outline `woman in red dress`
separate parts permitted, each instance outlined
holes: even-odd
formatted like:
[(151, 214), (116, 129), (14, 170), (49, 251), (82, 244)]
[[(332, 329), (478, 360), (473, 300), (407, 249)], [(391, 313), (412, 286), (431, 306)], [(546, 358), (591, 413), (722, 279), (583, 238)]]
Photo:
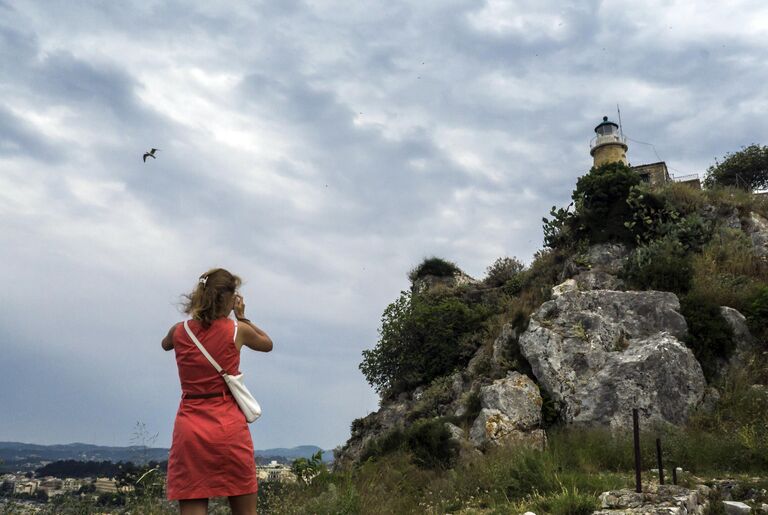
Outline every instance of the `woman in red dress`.
[[(178, 500), (181, 515), (207, 514), (209, 497), (228, 497), (234, 515), (256, 515), (257, 497), (257, 477), (252, 440), (246, 419), (231, 395), (223, 379), (188, 336), (182, 323), (176, 323), (162, 341), (162, 348), (167, 351), (174, 349), (181, 383), (182, 397), (175, 421), (168, 463), (167, 496), (169, 500)], [(211, 269), (201, 276), (194, 291), (186, 296), (185, 311), (191, 318), (188, 323), (191, 330), (209, 353), (228, 374), (239, 375), (240, 349), (244, 346), (257, 351), (270, 352), (273, 345), (268, 335), (245, 317), (245, 303), (237, 291), (241, 283), (240, 278), (223, 269)], [(234, 310), (236, 321), (227, 317)]]

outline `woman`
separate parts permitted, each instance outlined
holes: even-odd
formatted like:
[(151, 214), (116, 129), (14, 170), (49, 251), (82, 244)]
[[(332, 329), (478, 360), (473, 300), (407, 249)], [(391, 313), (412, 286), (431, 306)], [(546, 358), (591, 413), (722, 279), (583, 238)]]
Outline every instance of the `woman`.
[[(234, 515), (256, 514), (257, 496), (257, 477), (252, 440), (245, 417), (232, 397), (224, 380), (188, 336), (183, 323), (176, 323), (162, 341), (162, 348), (167, 351), (174, 349), (181, 383), (182, 397), (176, 417), (168, 463), (167, 496), (169, 500), (179, 500), (181, 515), (207, 514), (209, 497), (227, 496)], [(229, 375), (239, 374), (240, 350), (243, 346), (262, 352), (271, 352), (273, 345), (268, 335), (245, 317), (245, 304), (238, 291), (242, 279), (219, 267), (203, 274), (193, 292), (186, 296), (184, 311), (191, 317), (188, 326), (208, 352)], [(227, 318), (233, 310), (236, 320)]]

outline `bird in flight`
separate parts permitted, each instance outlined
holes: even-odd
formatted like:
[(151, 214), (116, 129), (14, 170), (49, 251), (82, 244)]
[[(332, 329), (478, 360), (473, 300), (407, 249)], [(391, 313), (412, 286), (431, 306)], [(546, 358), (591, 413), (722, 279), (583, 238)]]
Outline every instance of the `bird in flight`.
[(151, 148), (151, 150), (150, 151), (143, 154), (143, 161), (146, 162), (147, 157), (151, 157), (154, 159), (156, 159), (155, 152), (161, 149)]

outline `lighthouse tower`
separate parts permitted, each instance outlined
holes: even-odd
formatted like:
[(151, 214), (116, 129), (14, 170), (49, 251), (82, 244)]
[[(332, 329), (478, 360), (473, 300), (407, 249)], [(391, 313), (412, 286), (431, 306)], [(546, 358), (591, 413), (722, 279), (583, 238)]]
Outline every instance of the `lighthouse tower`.
[(628, 147), (626, 143), (626, 139), (619, 131), (619, 127), (616, 123), (609, 121), (607, 116), (603, 116), (603, 122), (596, 126), (594, 130), (597, 135), (590, 141), (590, 153), (593, 158), (593, 166), (597, 167), (603, 164), (613, 162), (621, 162), (628, 166), (626, 154)]

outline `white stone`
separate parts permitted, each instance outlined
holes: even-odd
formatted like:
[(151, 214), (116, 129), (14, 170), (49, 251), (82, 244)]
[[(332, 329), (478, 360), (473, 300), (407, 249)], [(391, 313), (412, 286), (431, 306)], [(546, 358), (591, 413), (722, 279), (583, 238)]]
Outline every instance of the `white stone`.
[(558, 297), (562, 295), (567, 292), (578, 291), (578, 287), (577, 283), (575, 279), (568, 279), (560, 284), (553, 287), (552, 290), (552, 297)]
[(725, 508), (726, 513), (729, 515), (747, 515), (751, 512), (751, 507), (743, 502), (731, 501), (722, 501)]

